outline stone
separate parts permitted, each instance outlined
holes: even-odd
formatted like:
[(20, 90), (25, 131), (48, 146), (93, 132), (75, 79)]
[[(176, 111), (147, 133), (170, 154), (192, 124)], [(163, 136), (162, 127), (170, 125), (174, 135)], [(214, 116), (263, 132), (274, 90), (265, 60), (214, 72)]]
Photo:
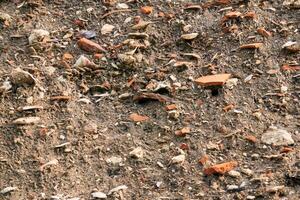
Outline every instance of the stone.
[(228, 191), (238, 190), (239, 188), (239, 186), (235, 185), (227, 185), (226, 188)]
[(276, 126), (272, 126), (264, 133), (263, 134), (261, 138), (261, 141), (266, 144), (278, 146), (284, 146), (294, 144), (294, 141), (290, 133), (287, 131), (283, 129), (277, 128)]
[(30, 72), (25, 71), (20, 68), (15, 68), (17, 69), (13, 69), (10, 76), (11, 78), (12, 83), (15, 85), (35, 85), (36, 81), (32, 74), (28, 73)]
[(46, 30), (40, 29), (36, 29), (32, 31), (28, 39), (30, 45), (34, 44), (35, 43), (39, 42), (46, 38), (49, 38), (50, 37), (50, 33)]
[(240, 172), (233, 170), (232, 170), (228, 172), (228, 175), (232, 177), (237, 178), (241, 176)]
[(129, 153), (130, 156), (134, 158), (140, 159), (143, 158), (144, 152), (144, 150), (140, 147), (138, 147), (136, 148)]
[(101, 34), (103, 35), (111, 33), (115, 27), (115, 26), (108, 24), (104, 24), (102, 28), (101, 29)]
[(88, 122), (84, 127), (83, 130), (84, 128), (84, 132), (93, 134), (97, 133), (98, 128), (97, 124), (92, 122)]
[(184, 162), (185, 160), (185, 155), (183, 154), (176, 156), (171, 159), (171, 162), (174, 164), (180, 164)]
[(106, 160), (107, 163), (114, 165), (120, 165), (122, 163), (123, 159), (120, 157), (113, 156), (107, 159)]

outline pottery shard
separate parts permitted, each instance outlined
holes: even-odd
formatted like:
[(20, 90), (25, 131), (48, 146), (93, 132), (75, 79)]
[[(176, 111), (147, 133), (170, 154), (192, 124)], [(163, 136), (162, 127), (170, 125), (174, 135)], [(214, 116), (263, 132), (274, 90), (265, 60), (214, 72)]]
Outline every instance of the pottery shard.
[(214, 165), (210, 167), (204, 169), (204, 173), (205, 175), (220, 174), (225, 174), (225, 173), (230, 171), (235, 168), (238, 164), (236, 161), (230, 161), (232, 162), (228, 162), (220, 164)]
[(263, 134), (261, 139), (263, 143), (264, 143), (277, 146), (285, 145), (289, 145), (294, 144), (294, 140), (292, 138), (291, 134), (287, 131), (283, 129), (280, 129), (274, 126), (272, 126)]
[(80, 48), (84, 50), (89, 52), (96, 53), (106, 52), (107, 51), (98, 44), (90, 40), (85, 38), (80, 38), (82, 39), (79, 39), (77, 43)]
[(202, 86), (220, 86), (224, 85), (226, 81), (230, 78), (231, 74), (217, 74), (215, 75), (210, 75), (201, 77), (195, 80), (196, 83)]

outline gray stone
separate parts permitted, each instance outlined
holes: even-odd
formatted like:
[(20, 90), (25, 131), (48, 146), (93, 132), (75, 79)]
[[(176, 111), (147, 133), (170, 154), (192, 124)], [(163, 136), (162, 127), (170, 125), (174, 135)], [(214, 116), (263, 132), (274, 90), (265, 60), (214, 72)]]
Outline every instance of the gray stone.
[(272, 126), (263, 134), (261, 139), (263, 143), (265, 143), (271, 145), (279, 146), (284, 145), (289, 145), (294, 144), (294, 140), (292, 138), (291, 134), (287, 131), (283, 129), (280, 129), (274, 126)]

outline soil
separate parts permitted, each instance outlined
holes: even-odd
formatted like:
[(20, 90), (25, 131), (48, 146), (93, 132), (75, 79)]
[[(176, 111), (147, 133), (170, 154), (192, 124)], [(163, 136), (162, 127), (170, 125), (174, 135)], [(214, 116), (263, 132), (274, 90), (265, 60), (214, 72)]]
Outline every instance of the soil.
[[(209, 1), (166, 1), (60, 0), (45, 1), (39, 0), (13, 1), (1, 0), (0, 13), (7, 13), (12, 19), (0, 19), (0, 83), (12, 85), (0, 93), (0, 191), (0, 199), (92, 199), (92, 192), (104, 192), (108, 199), (259, 199), (300, 199), (300, 177), (300, 102), (299, 46), (292, 52), (281, 47), (289, 41), (300, 42), (300, 12), (295, 1), (294, 6), (282, 3), (288, 1)], [(263, 143), (260, 138), (273, 125), (289, 132), (294, 140), (294, 144), (277, 146)], [(229, 72), (232, 85), (228, 83), (215, 86), (201, 86), (193, 81), (202, 76)], [(81, 49), (76, 43), (83, 34), (87, 37), (96, 34), (91, 40), (101, 45), (105, 52), (93, 53)], [(204, 169), (224, 162), (236, 162), (237, 166), (232, 171), (208, 175)], [(28, 39), (35, 28), (49, 31), (50, 36), (30, 45)], [(33, 76), (14, 82), (15, 68), (19, 68)], [(85, 55), (93, 64), (78, 67), (74, 64), (81, 55)], [(38, 120), (24, 125), (16, 124), (15, 119), (35, 116)], [(262, 47), (251, 49), (239, 49), (242, 44), (263, 43)], [(134, 31), (132, 26), (142, 21), (151, 22), (147, 27)], [(135, 32), (146, 33), (143, 39), (126, 40)], [(101, 30), (106, 23), (115, 27), (102, 35)], [(182, 34), (197, 33), (193, 39), (184, 40)], [(256, 30), (262, 27), (272, 36), (259, 34)], [(140, 10), (145, 5), (153, 8), (148, 14)], [(230, 11), (237, 11), (236, 16), (224, 17)], [(293, 66), (295, 70), (285, 70), (284, 65)], [(123, 187), (115, 192), (108, 191), (119, 186)], [(5, 193), (6, 187), (17, 187)], [(80, 34), (84, 30), (94, 31)], [(29, 109), (24, 106), (36, 106)]]

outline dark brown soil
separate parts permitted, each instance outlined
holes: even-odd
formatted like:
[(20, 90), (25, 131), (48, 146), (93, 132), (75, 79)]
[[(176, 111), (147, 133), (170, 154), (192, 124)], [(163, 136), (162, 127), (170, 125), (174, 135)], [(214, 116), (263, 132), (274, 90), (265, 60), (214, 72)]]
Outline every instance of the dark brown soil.
[[(0, 199), (24, 200), (35, 199), (92, 199), (91, 193), (98, 191), (107, 194), (107, 199), (145, 200), (154, 199), (223, 199), (300, 199), (300, 157), (300, 70), (283, 70), (282, 65), (299, 66), (300, 51), (291, 52), (281, 47), (288, 41), (300, 42), (300, 10), (295, 6), (283, 6), (283, 1), (264, 1), (260, 0), (234, 1), (226, 5), (210, 4), (205, 1), (140, 1), (120, 1), (106, 0), (111, 6), (99, 0), (48, 0), (0, 1), (0, 13), (11, 15), (11, 21), (0, 19), (0, 85), (6, 81), (13, 86), (0, 94), (0, 191), (8, 187), (18, 187), (12, 191), (0, 195)], [(261, 140), (261, 135), (272, 125), (283, 128), (291, 134), (295, 144), (289, 145), (290, 151), (282, 153), (284, 146), (265, 145)], [(217, 87), (200, 87), (193, 80), (206, 75), (228, 73), (239, 81), (230, 88), (228, 84)], [(77, 44), (81, 30), (95, 31), (96, 37), (91, 39), (108, 51), (96, 58), (94, 54), (80, 49)], [(231, 174), (205, 176), (203, 169), (212, 165), (236, 160), (238, 165), (234, 170), (240, 174), (236, 177)], [(19, 67), (30, 74), (37, 80), (34, 85), (12, 83), (12, 70)], [(50, 31), (50, 38), (35, 45), (29, 45), (28, 38), (35, 28)], [(137, 39), (144, 47), (135, 48), (123, 42), (134, 32), (144, 32), (150, 36), (147, 40)], [(41, 119), (38, 123), (27, 125), (16, 125), (12, 122), (17, 118), (35, 116)], [(81, 55), (85, 55), (96, 67), (77, 68), (74, 64)], [(134, 60), (130, 65), (120, 59), (120, 55), (135, 49)], [(139, 95), (143, 92), (158, 94), (167, 101), (143, 98)], [(108, 12), (117, 10), (118, 3), (126, 3), (130, 9), (103, 17)], [(241, 45), (258, 42), (264, 43), (260, 49), (239, 49)], [(136, 30), (131, 28), (140, 20), (153, 22), (144, 29)], [(139, 158), (132, 157), (129, 152), (140, 146), (145, 154)], [(129, 117), (133, 113), (149, 117), (145, 121), (135, 122)], [(115, 26), (112, 32), (104, 35), (100, 32), (105, 23)], [(225, 14), (233, 11), (239, 11), (241, 16), (222, 21)], [(198, 33), (197, 37), (190, 41), (181, 40), (181, 34)], [(257, 29), (262, 27), (273, 34), (268, 38), (257, 33)], [(150, 6), (154, 8), (152, 14), (144, 14), (139, 10), (143, 6)], [(181, 154), (185, 155), (185, 161), (173, 164), (172, 158)], [(180, 136), (174, 134), (185, 127), (190, 127), (190, 133)], [(108, 195), (109, 190), (124, 184), (128, 187)], [(22, 111), (23, 106), (41, 106), (42, 109)], [(177, 109), (173, 111), (165, 110), (168, 104), (176, 104)], [(205, 154), (209, 160), (203, 166), (199, 161)], [(66, 61), (62, 59), (66, 52), (74, 57)], [(200, 5), (195, 9), (184, 9), (191, 4)], [(254, 18), (244, 16), (250, 11), (255, 13)], [(162, 85), (158, 90), (150, 90), (155, 84)], [(50, 161), (55, 163), (44, 168), (40, 166)], [(66, 99), (51, 99), (55, 96), (62, 96)], [(108, 160), (123, 159), (114, 164)], [(234, 105), (225, 112), (223, 108), (229, 105)], [(229, 185), (235, 185), (239, 188), (231, 190)], [(246, 139), (250, 134), (256, 141)], [(190, 57), (184, 53), (194, 53)]]

